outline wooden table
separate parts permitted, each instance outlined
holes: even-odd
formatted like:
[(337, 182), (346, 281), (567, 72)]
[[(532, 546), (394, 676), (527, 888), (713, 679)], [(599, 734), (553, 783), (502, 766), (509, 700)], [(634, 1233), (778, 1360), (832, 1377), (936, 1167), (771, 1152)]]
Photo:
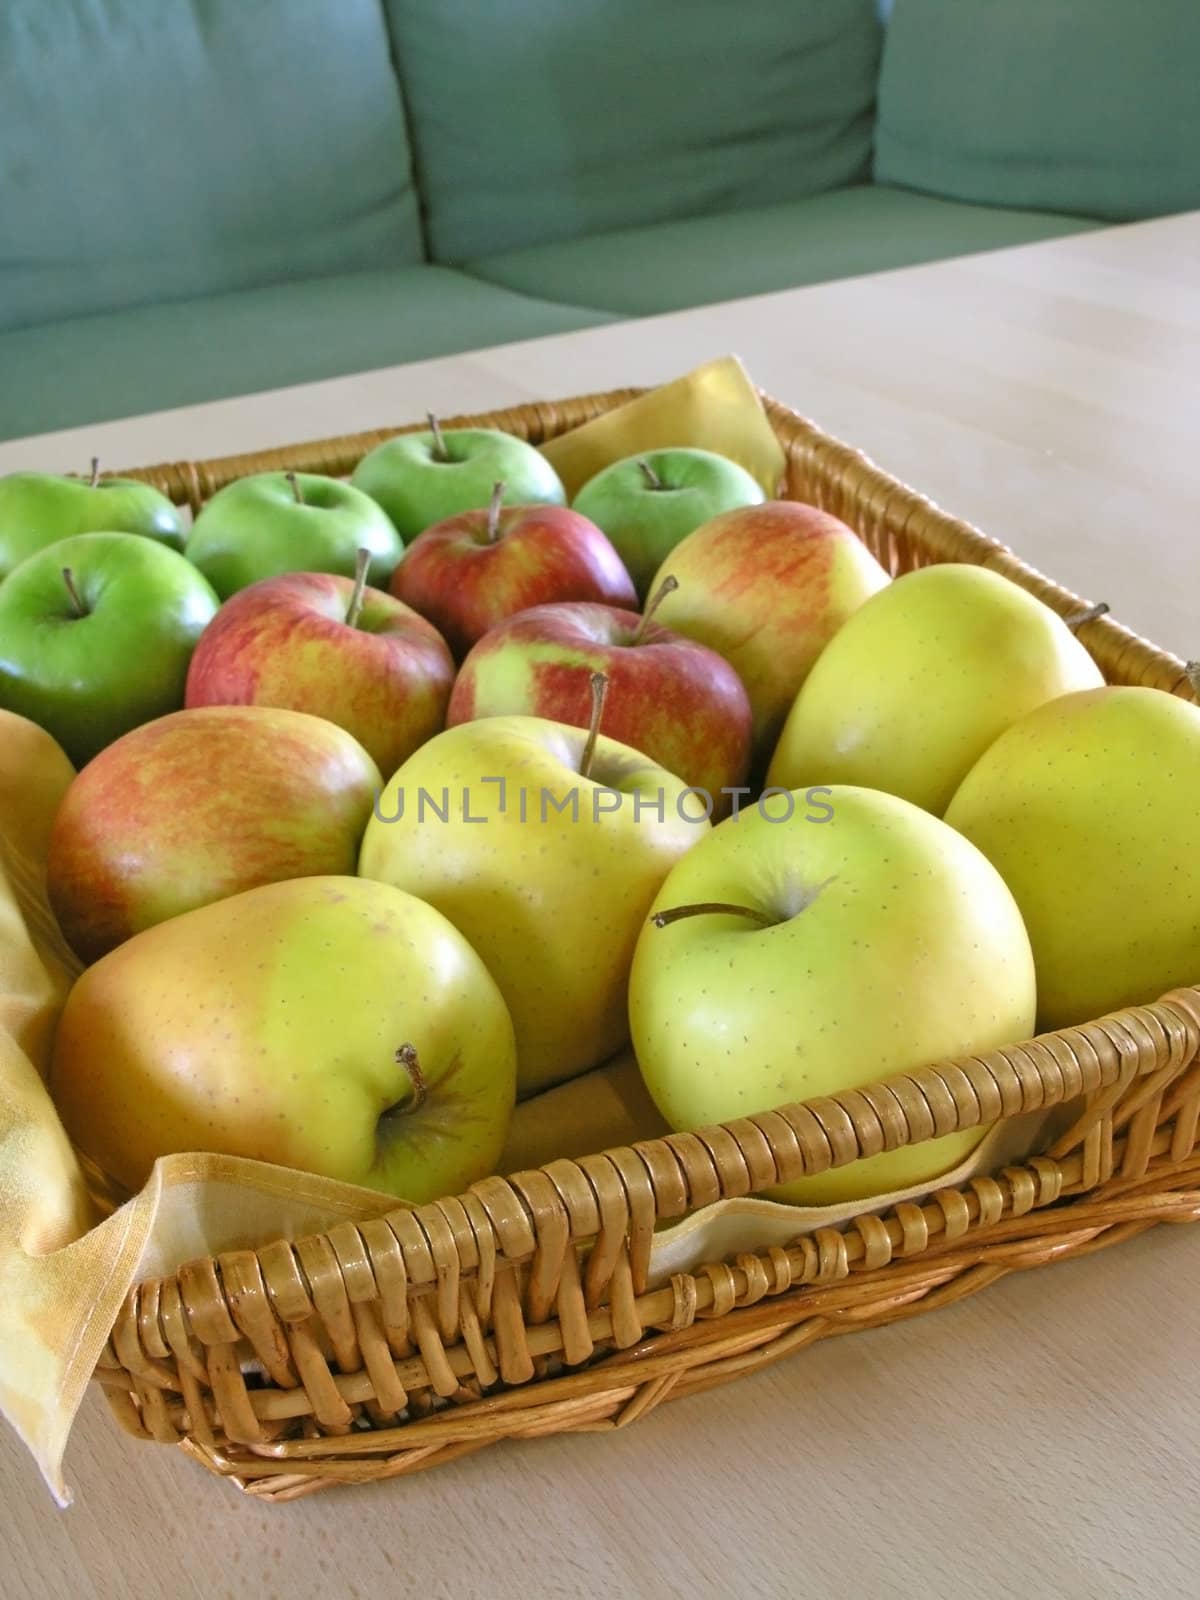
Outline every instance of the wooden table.
[[(537, 1600), (620, 1592), (642, 1600), (844, 1595), (907, 1600), (1131, 1600), (1193, 1600), (1200, 1582), (1200, 1397), (1195, 1330), (1200, 1309), (1200, 1230), (1164, 1229), (1053, 1271), (1011, 1278), (954, 1310), (826, 1345), (730, 1388), (666, 1407), (626, 1432), (500, 1447), (428, 1476), (269, 1508), (247, 1502), (172, 1451), (124, 1442), (96, 1398), (85, 1404), (67, 1461), (78, 1504), (57, 1514), (11, 1433), (0, 1431), (0, 1592), (9, 1600), (114, 1600), (419, 1596), (424, 1600)], [(1200, 213), (967, 259), (740, 302), (0, 446), (0, 467), (82, 468), (97, 451), (113, 467), (244, 449), (419, 417), (670, 377), (715, 354), (736, 350), (758, 382), (1041, 566), (1177, 653), (1200, 656)]]

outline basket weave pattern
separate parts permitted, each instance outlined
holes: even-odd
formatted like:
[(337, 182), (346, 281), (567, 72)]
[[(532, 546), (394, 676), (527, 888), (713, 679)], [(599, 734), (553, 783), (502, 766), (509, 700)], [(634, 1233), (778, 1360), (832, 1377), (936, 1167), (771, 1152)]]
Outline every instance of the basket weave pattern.
[[(138, 1284), (125, 1303), (95, 1375), (121, 1424), (136, 1437), (180, 1444), (210, 1469), (259, 1497), (286, 1500), (330, 1484), (384, 1479), (452, 1460), (501, 1439), (625, 1426), (663, 1401), (720, 1384), (824, 1338), (909, 1317), (973, 1294), (1009, 1272), (1085, 1253), (1164, 1222), (1200, 1219), (1200, 987), (980, 1057), (940, 1063), (854, 1091), (474, 1185), (467, 1194), (304, 1238), (187, 1263), (173, 1276)], [(1024, 1164), (760, 1253), (745, 1253), (651, 1285), (648, 1271), (655, 1224), (883, 1151), (1057, 1104), (1079, 1112), (1048, 1150)], [(893, 575), (938, 561), (975, 562), (1006, 575), (1067, 617), (1084, 603), (783, 406), (766, 403), (787, 458), (786, 493), (842, 516)], [(391, 430), (205, 463), (179, 463), (133, 472), (194, 509), (235, 476), (280, 468), (344, 475)], [(1194, 699), (1184, 664), (1103, 616), (1078, 630), (1110, 681), (1148, 685)], [(628, 390), (447, 422), (500, 427), (538, 444), (636, 395)]]

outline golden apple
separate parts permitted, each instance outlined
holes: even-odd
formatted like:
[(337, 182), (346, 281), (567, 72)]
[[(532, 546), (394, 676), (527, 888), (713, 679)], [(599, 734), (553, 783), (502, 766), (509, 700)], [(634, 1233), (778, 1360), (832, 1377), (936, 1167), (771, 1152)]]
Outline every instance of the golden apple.
[(1057, 614), (1010, 581), (981, 567), (946, 563), (907, 574), (873, 597), (850, 618), (821, 655), (796, 698), (771, 761), (768, 783), (787, 789), (811, 785), (850, 784), (886, 790), (941, 815), (967, 770), (1001, 732), (1035, 707), (1066, 692), (1102, 685), (1103, 674)]
[(560, 1158), (573, 1159), (642, 1140), (657, 1138), (670, 1131), (649, 1094), (633, 1052), (627, 1047), (611, 1060), (567, 1082), (552, 1087), (516, 1105), (497, 1171), (504, 1175), (530, 1169)]
[(517, 1037), (518, 1089), (523, 1096), (588, 1069), (612, 1055), (627, 1037), (626, 984), (636, 938), (658, 888), (675, 862), (708, 830), (700, 799), (671, 774), (630, 748), (606, 737), (597, 739), (587, 777), (581, 774), (589, 734), (581, 729), (534, 717), (502, 716), (450, 727), (413, 754), (388, 783), (364, 833), (359, 874), (393, 884), (437, 907), (479, 952), (508, 1004)]
[(1003, 733), (968, 773), (946, 812), (946, 820), (982, 850), (1009, 884), (1028, 926), (1037, 967), (1040, 1027), (1055, 1028), (1090, 1020), (1120, 1007), (1154, 1001), (1175, 986), (1200, 982), (1200, 708), (1166, 692), (1140, 687), (1109, 687), (1066, 696), (1038, 709)]
[[(672, 1127), (684, 1130), (763, 1112), (784, 1103), (839, 1093), (949, 1057), (970, 1055), (1028, 1037), (1035, 1018), (1035, 981), (1030, 943), (1012, 895), (986, 857), (946, 825), (908, 802), (873, 790), (835, 786), (819, 806), (793, 795), (790, 817), (783, 796), (721, 824), (674, 868), (655, 900), (654, 911), (638, 940), (628, 999), (634, 1048), (651, 1095)], [(961, 1162), (987, 1132), (980, 1127), (905, 1147), (781, 1187), (775, 1197), (814, 1206), (871, 1196), (936, 1178)]]

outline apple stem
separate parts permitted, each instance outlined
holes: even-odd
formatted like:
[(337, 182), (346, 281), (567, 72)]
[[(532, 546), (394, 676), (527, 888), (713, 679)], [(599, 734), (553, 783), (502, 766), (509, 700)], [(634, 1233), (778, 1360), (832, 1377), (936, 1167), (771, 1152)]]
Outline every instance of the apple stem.
[(98, 485), (100, 474), (100, 459), (98, 456), (91, 458), (90, 469), (90, 480), (89, 487), (94, 488)]
[(367, 548), (359, 548), (357, 554), (354, 584), (344, 620), (348, 627), (357, 628), (364, 601), (367, 575), (372, 553)]
[(599, 733), (601, 718), (610, 680), (604, 672), (595, 671), (590, 674), (590, 686), (592, 698), (592, 708), (587, 737), (582, 754), (580, 766), (580, 775), (585, 779), (589, 777)]
[(666, 487), (662, 480), (646, 458), (639, 458), (637, 464), (639, 469), (642, 473), (648, 488), (655, 491), (661, 491)]
[(425, 1102), (428, 1094), (428, 1085), (420, 1066), (417, 1050), (411, 1042), (406, 1042), (395, 1051), (395, 1060), (407, 1073), (412, 1084), (413, 1098), (395, 1109), (395, 1115), (407, 1115), (418, 1111)]
[(1077, 631), (1080, 627), (1105, 615), (1110, 611), (1109, 603), (1101, 601), (1091, 606), (1083, 607), (1071, 613), (1064, 618), (1065, 625), (1073, 632)]
[(297, 504), (301, 505), (305, 504), (302, 491), (299, 483), (297, 474), (293, 471), (288, 471), (284, 475), (291, 488), (294, 499)]
[(668, 574), (663, 580), (646, 606), (640, 621), (631, 641), (634, 646), (642, 643), (646, 629), (659, 607), (668, 595), (676, 591), (679, 587), (678, 581), (672, 574)]
[(488, 508), (486, 530), (488, 544), (495, 543), (498, 537), (500, 516), (506, 485), (503, 481), (496, 481), (493, 486), (492, 493)]
[(751, 907), (719, 902), (705, 902), (679, 906), (655, 913), (650, 919), (655, 927), (663, 928), (677, 921), (695, 916), (713, 914), (735, 914), (753, 921), (764, 927), (772, 927), (778, 924), (779, 918)]
[(1200, 660), (1190, 660), (1185, 665), (1185, 673), (1190, 686), (1198, 702), (1200, 702)]
[(433, 438), (433, 457), (436, 461), (444, 463), (450, 461), (450, 456), (445, 444), (438, 417), (432, 412), (427, 412), (427, 419), (428, 425)]
[(71, 567), (63, 567), (62, 572), (62, 577), (77, 619), (85, 617), (88, 613), (77, 588)]

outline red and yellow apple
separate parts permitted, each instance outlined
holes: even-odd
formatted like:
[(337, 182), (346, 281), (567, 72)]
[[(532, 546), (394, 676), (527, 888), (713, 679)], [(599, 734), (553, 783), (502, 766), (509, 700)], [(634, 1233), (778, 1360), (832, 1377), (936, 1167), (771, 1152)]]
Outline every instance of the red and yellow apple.
[(514, 1100), (515, 1054), (511, 1021), (495, 983), (474, 950), (435, 909), (393, 887), (334, 875), (268, 884), (187, 913), (135, 936), (85, 972), (69, 996), (55, 1039), (50, 1085), (63, 1120), (78, 1145), (109, 1174), (133, 1190), (141, 1186), (157, 1158), (176, 1152), (209, 1151), (256, 1159), (394, 1193), (416, 1204), (458, 1191), (495, 1170)]
[(358, 848), (382, 781), (373, 760), (351, 735), (323, 719), (297, 711), (251, 706), (188, 709), (140, 726), (105, 749), (76, 778), (61, 804), (51, 832), (47, 868), (50, 901), (69, 944), (83, 960), (91, 962), (140, 931), (182, 913), (255, 886), (284, 879), (354, 871)]
[(559, 601), (591, 601), (636, 609), (637, 599), (633, 581), (606, 535), (585, 517), (564, 507), (543, 504), (507, 507), (501, 504), (502, 485), (497, 485), (489, 508), (465, 512), (426, 529), (408, 548), (390, 583), (390, 592), (434, 623), (459, 659), (495, 624), (532, 606)]
[(745, 784), (750, 750), (751, 709), (747, 694), (735, 670), (711, 649), (624, 609), (582, 602), (538, 606), (496, 625), (470, 651), (456, 680), (447, 716), (448, 725), (510, 714), (534, 715), (579, 727), (588, 727), (592, 705), (590, 674), (603, 671), (609, 682), (602, 727), (606, 735), (643, 753), (660, 766), (713, 799), (714, 816), (730, 810), (729, 790)]
[(322, 716), (354, 736), (386, 776), (443, 725), (455, 669), (448, 647), (432, 624), (394, 597), (369, 587), (357, 593), (353, 580), (331, 574), (295, 573), (255, 583), (227, 600), (201, 638), (188, 670), (186, 706), (253, 705), (290, 709)]
[(675, 577), (679, 588), (665, 598), (656, 618), (661, 624), (712, 647), (736, 668), (749, 694), (754, 718), (753, 742), (755, 763), (765, 763), (799, 688), (822, 649), (840, 626), (866, 599), (889, 582), (888, 575), (848, 526), (829, 514), (803, 503), (775, 501), (723, 513), (698, 529), (671, 551), (651, 586), (652, 593), (668, 574)]

